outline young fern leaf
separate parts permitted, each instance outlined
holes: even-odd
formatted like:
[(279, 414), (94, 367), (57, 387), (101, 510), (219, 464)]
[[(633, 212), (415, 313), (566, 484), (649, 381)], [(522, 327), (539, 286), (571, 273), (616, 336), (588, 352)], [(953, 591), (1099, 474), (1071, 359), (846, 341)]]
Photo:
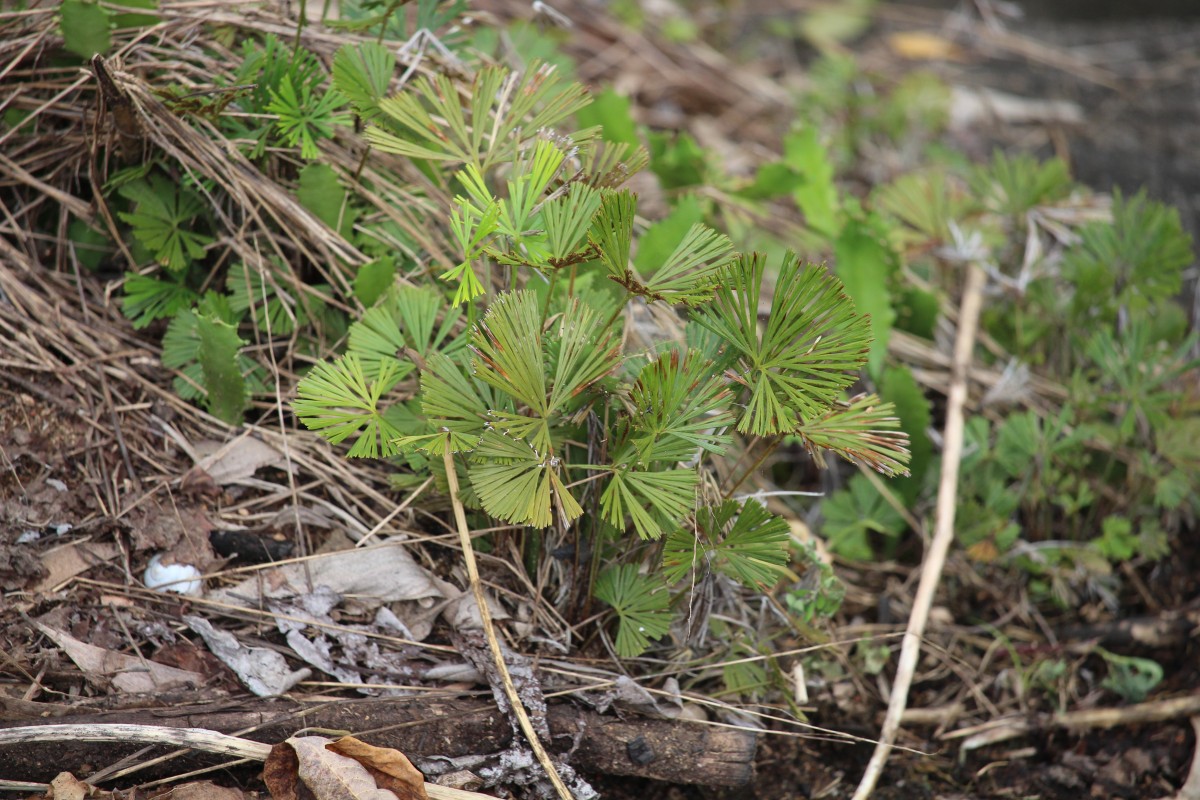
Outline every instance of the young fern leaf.
[(477, 73), (465, 108), (456, 88), (447, 76), (421, 77), (405, 92), (380, 102), (380, 109), (411, 138), (406, 139), (382, 127), (372, 126), (366, 130), (367, 139), (382, 150), (418, 159), (475, 165), (483, 174), (499, 163), (510, 161), (539, 130), (553, 126), (590, 102), (583, 87), (576, 83), (561, 87), (553, 68), (544, 64), (532, 64), (522, 76), (501, 67), (488, 67)]
[(396, 57), (390, 49), (374, 42), (361, 42), (342, 46), (335, 55), (332, 67), (333, 84), (350, 102), (359, 116), (367, 123), (382, 115), (378, 104), (385, 96), (396, 65)]
[(585, 184), (572, 184), (566, 194), (546, 202), (542, 209), (541, 220), (546, 234), (548, 266), (553, 267), (565, 266), (591, 257), (594, 253), (586, 245), (586, 238), (593, 219), (601, 204), (601, 193)]
[(831, 451), (850, 461), (864, 464), (889, 477), (909, 474), (906, 466), (910, 459), (907, 434), (900, 430), (900, 421), (894, 414), (894, 406), (890, 403), (881, 403), (876, 395), (860, 395), (847, 402), (840, 402), (821, 416), (801, 422), (793, 433), (818, 464), (825, 466), (823, 451)]
[(595, 217), (589, 237), (592, 245), (597, 251), (610, 279), (624, 285), (633, 279), (629, 264), (630, 249), (633, 236), (633, 228), (637, 205), (637, 196), (628, 191), (603, 194), (598, 214)]
[(674, 584), (702, 563), (701, 576), (711, 569), (753, 588), (769, 588), (778, 580), (789, 559), (790, 530), (785, 520), (768, 512), (758, 501), (751, 499), (742, 504), (729, 499), (718, 506), (706, 508), (697, 514), (695, 531), (678, 528), (669, 535), (664, 545), (662, 566), (665, 579)]
[(133, 322), (134, 327), (139, 329), (147, 326), (156, 319), (175, 316), (191, 306), (196, 300), (196, 293), (185, 285), (181, 280), (161, 280), (131, 272), (125, 274), (124, 290), (125, 295), (121, 300), (122, 313)]
[(609, 567), (600, 573), (595, 582), (594, 593), (596, 598), (612, 606), (618, 618), (618, 629), (615, 645), (617, 653), (622, 659), (640, 656), (649, 646), (651, 640), (660, 638), (669, 632), (671, 617), (668, 594), (660, 580), (639, 574), (637, 565), (628, 564)]
[(501, 208), (499, 232), (516, 240), (522, 240), (533, 225), (534, 212), (562, 165), (565, 155), (552, 141), (541, 139), (536, 142), (533, 152), (529, 157), (518, 162), (514, 167), (514, 176), (507, 181), (508, 197), (500, 203)]
[(206, 389), (206, 404), (213, 415), (230, 425), (240, 423), (247, 404), (246, 383), (239, 367), (239, 350), (245, 343), (238, 335), (234, 325), (212, 316), (200, 315), (195, 319), (198, 339), (197, 359), (201, 367)]
[(337, 112), (347, 101), (335, 88), (316, 95), (313, 86), (302, 82), (297, 90), (290, 76), (285, 75), (280, 82), (278, 92), (272, 92), (272, 100), (265, 110), (278, 116), (276, 126), (284, 140), (292, 147), (299, 146), (301, 158), (308, 160), (319, 158), (320, 152), (316, 143), (319, 138), (332, 139), (335, 125), (349, 125), (352, 121), (350, 115)]
[[(543, 357), (541, 315), (535, 296), (531, 291), (504, 293), (492, 304), (472, 335), (473, 350), (476, 354), (476, 370), (480, 379), (509, 396), (539, 417), (545, 418), (548, 413), (545, 370)], [(544, 451), (541, 443), (534, 446)]]
[(401, 364), (399, 378), (406, 376), (413, 367), (406, 352), (410, 350), (422, 358), (439, 349), (451, 356), (466, 343), (465, 337), (450, 338), (453, 328), (462, 313), (455, 307), (451, 307), (446, 313), (441, 325), (437, 327), (437, 314), (443, 307), (442, 297), (433, 289), (405, 286), (395, 290), (379, 305), (366, 311), (361, 320), (351, 325), (349, 331), (348, 352), (358, 355), (367, 374), (371, 374), (382, 360), (399, 360)]
[(558, 508), (560, 523), (565, 526), (581, 515), (583, 510), (562, 483), (558, 473), (559, 466), (556, 459), (539, 454), (524, 441), (489, 430), (484, 435), (470, 457), (472, 462), (468, 474), (485, 511), (491, 515), (508, 522), (543, 528), (550, 526), (554, 519), (553, 509)]
[(625, 142), (617, 143), (604, 141), (586, 149), (581, 155), (580, 177), (583, 183), (597, 189), (614, 189), (622, 185), (633, 175), (645, 168), (649, 162), (649, 154), (644, 147)]
[(388, 420), (379, 406), (380, 397), (398, 381), (397, 361), (381, 361), (377, 372), (368, 377), (358, 356), (350, 354), (331, 362), (319, 362), (297, 386), (297, 398), (292, 405), (294, 411), (307, 428), (317, 431), (334, 445), (352, 436), (356, 436), (348, 457), (386, 457), (398, 454), (400, 450), (395, 442), (404, 434)]
[(624, 530), (628, 515), (637, 534), (643, 539), (658, 539), (674, 528), (693, 507), (698, 476), (694, 469), (675, 469), (653, 472), (618, 467), (613, 470), (600, 500), (601, 513), (604, 520), (620, 530)]
[(725, 236), (701, 223), (692, 226), (684, 238), (663, 264), (652, 275), (645, 283), (645, 292), (648, 296), (674, 304), (681, 303), (694, 306), (711, 298), (717, 272), (733, 258), (731, 241)]
[(768, 319), (761, 336), (758, 329), (758, 313), (766, 260), (764, 255), (741, 256), (722, 273), (713, 304), (701, 308), (694, 321), (724, 339), (739, 356), (739, 366), (732, 379), (749, 389), (750, 398), (738, 422), (738, 431), (764, 436), (790, 432), (803, 420), (819, 417), (839, 398), (840, 392), (855, 381), (858, 369), (865, 363), (870, 342), (869, 320), (857, 314), (852, 303), (842, 291), (840, 283), (820, 266), (801, 267), (795, 253), (787, 253), (780, 271)]
[(135, 203), (133, 212), (119, 212), (118, 216), (130, 226), (134, 237), (151, 252), (158, 263), (174, 273), (180, 273), (194, 261), (204, 257), (206, 245), (213, 241), (212, 237), (195, 232), (192, 228), (193, 222), (204, 213), (205, 205), (196, 193), (182, 186), (173, 186), (162, 176), (155, 174), (146, 179), (133, 181), (120, 187), (119, 194)]
[[(500, 404), (456, 363), (443, 353), (430, 352), (421, 374), (421, 409), (428, 423), (440, 433), (433, 435), (446, 441), (452, 452), (461, 452), (473, 450), (486, 430), (489, 417)], [(400, 439), (399, 445), (406, 449), (426, 449), (433, 443), (431, 437), (410, 437)], [(440, 445), (436, 453), (441, 454)]]
[[(636, 464), (646, 465), (656, 462), (680, 462), (696, 458), (701, 451), (720, 455), (732, 438), (723, 431), (734, 422), (728, 407), (732, 395), (721, 378), (712, 371), (712, 364), (697, 353), (691, 351), (682, 360), (677, 349), (644, 366), (630, 393), (632, 409), (628, 444), (636, 453)], [(620, 462), (627, 456), (618, 449), (615, 459)]]

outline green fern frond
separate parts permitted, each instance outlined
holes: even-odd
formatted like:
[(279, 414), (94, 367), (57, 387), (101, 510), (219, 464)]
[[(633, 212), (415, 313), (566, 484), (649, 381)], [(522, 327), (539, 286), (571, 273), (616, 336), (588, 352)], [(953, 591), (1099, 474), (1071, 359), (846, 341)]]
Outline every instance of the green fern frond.
[(599, 253), (601, 261), (611, 279), (621, 282), (630, 280), (632, 276), (629, 261), (638, 197), (629, 190), (603, 194), (599, 211), (595, 216), (592, 229), (589, 235), (592, 245)]
[(124, 290), (125, 294), (121, 301), (122, 313), (133, 322), (134, 327), (138, 329), (146, 327), (155, 320), (167, 317), (173, 317), (191, 306), (197, 299), (196, 293), (185, 285), (182, 280), (160, 280), (156, 278), (129, 272), (125, 274)]
[(553, 67), (535, 62), (520, 76), (503, 67), (487, 67), (478, 72), (465, 103), (457, 89), (447, 76), (421, 77), (405, 92), (380, 102), (380, 109), (410, 138), (406, 139), (378, 125), (367, 128), (366, 137), (379, 149), (413, 158), (455, 163), (474, 164), (483, 174), (499, 163), (511, 160), (540, 130), (554, 126), (591, 101), (583, 87), (576, 82), (562, 87)]
[(658, 539), (673, 529), (693, 508), (698, 478), (695, 469), (676, 469), (654, 472), (622, 468), (613, 469), (600, 501), (601, 511), (604, 520), (620, 530), (626, 528), (626, 514), (641, 539)]
[(663, 264), (656, 269), (645, 283), (646, 292), (651, 296), (672, 303), (696, 305), (711, 298), (717, 272), (733, 258), (732, 243), (727, 237), (702, 224), (692, 226), (683, 239)]
[(730, 499), (718, 506), (702, 509), (696, 516), (695, 530), (677, 529), (671, 533), (664, 544), (663, 563), (664, 576), (670, 582), (678, 581), (702, 562), (705, 570), (712, 569), (753, 588), (770, 587), (778, 580), (789, 559), (790, 530), (785, 520), (768, 512), (757, 500), (749, 499), (744, 504)]
[(764, 255), (740, 256), (732, 266), (723, 271), (713, 304), (701, 308), (693, 320), (728, 342), (728, 346), (739, 354), (740, 367), (733, 379), (747, 388), (751, 395), (737, 426), (739, 431), (765, 436), (793, 431), (801, 420), (819, 417), (839, 398), (840, 392), (856, 380), (858, 370), (865, 362), (870, 342), (869, 321), (856, 313), (853, 304), (843, 293), (840, 282), (820, 266), (802, 267), (794, 253), (788, 252), (781, 267), (765, 328), (760, 335), (758, 319), (766, 260)]
[[(637, 464), (686, 461), (696, 457), (700, 451), (720, 455), (732, 440), (724, 430), (735, 421), (729, 406), (732, 396), (721, 377), (713, 374), (712, 363), (693, 351), (682, 359), (677, 349), (644, 366), (630, 392), (631, 418), (630, 447), (635, 448)], [(619, 450), (616, 461), (626, 460)]]
[(396, 64), (396, 57), (392, 50), (375, 42), (361, 42), (342, 46), (335, 54), (332, 67), (332, 78), (334, 86), (348, 99), (360, 117), (368, 123), (380, 115), (379, 103), (386, 95)]
[(847, 402), (839, 402), (831, 409), (819, 417), (801, 422), (793, 433), (818, 463), (824, 467), (823, 451), (831, 451), (850, 461), (864, 464), (889, 477), (908, 474), (907, 465), (910, 459), (907, 434), (902, 431), (892, 403), (881, 403), (876, 395), (860, 395)]
[(559, 509), (559, 522), (565, 526), (581, 515), (584, 511), (561, 482), (557, 460), (539, 453), (523, 440), (490, 429), (484, 435), (470, 456), (472, 462), (468, 474), (485, 511), (494, 517), (516, 524), (526, 524), (541, 528), (549, 527), (554, 521), (554, 509)]
[(390, 422), (379, 405), (380, 397), (398, 381), (397, 362), (381, 360), (377, 372), (368, 377), (358, 356), (351, 354), (343, 356), (332, 362), (319, 362), (297, 386), (297, 398), (292, 404), (293, 410), (308, 429), (317, 431), (331, 443), (337, 444), (352, 436), (356, 438), (348, 454), (352, 457), (393, 456), (401, 451), (395, 442), (405, 434)]
[(624, 659), (640, 656), (649, 646), (651, 640), (665, 636), (670, 630), (669, 596), (660, 580), (639, 574), (637, 565), (628, 564), (609, 567), (598, 575), (593, 592), (596, 598), (612, 606), (618, 618), (618, 631), (615, 643), (617, 654)]

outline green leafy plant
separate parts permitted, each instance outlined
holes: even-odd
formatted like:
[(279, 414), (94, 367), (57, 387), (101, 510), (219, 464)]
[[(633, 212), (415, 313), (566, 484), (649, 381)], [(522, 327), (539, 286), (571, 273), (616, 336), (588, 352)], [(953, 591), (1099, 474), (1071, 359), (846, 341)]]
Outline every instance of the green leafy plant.
[[(592, 593), (617, 613), (617, 654), (635, 656), (668, 633), (683, 587), (711, 572), (760, 590), (772, 587), (790, 559), (788, 526), (757, 502), (715, 497), (710, 464), (752, 436), (767, 452), (792, 435), (815, 453), (834, 452), (889, 474), (902, 473), (908, 455), (889, 406), (871, 398), (843, 399), (870, 349), (869, 326), (826, 271), (789, 254), (771, 268), (763, 254), (737, 255), (729, 239), (699, 220), (698, 207), (686, 205), (639, 235), (636, 196), (618, 183), (645, 160), (634, 145), (601, 142), (589, 131), (566, 135), (546, 129), (584, 106), (588, 98), (577, 84), (562, 86), (549, 68), (534, 64), (523, 75), (498, 68), (482, 69), (463, 96), (443, 77), (418, 80), (414, 90), (379, 102), (380, 115), (366, 137), (378, 147), (425, 163), (432, 178), (451, 189), (445, 220), (462, 260), (440, 273), (440, 287), (392, 293), (350, 328), (348, 354), (315, 368), (300, 384), (294, 408), (304, 423), (333, 441), (354, 441), (349, 455), (403, 456), (406, 467), (433, 471), (447, 451), (468, 479), (464, 501), (499, 522), (593, 543)], [(634, 351), (625, 346), (624, 312), (629, 307), (653, 307), (691, 331)], [(628, 531), (635, 546), (620, 543)]]

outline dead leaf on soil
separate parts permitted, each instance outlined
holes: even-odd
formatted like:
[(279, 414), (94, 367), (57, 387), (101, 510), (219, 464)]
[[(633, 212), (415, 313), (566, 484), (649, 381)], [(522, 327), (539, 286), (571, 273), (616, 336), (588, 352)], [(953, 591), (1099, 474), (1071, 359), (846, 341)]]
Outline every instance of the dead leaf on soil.
[[(269, 466), (285, 470), (288, 464), (282, 453), (270, 445), (247, 433), (227, 443), (200, 459), (188, 473), (205, 473), (217, 484), (223, 486), (253, 476), (258, 469)], [(205, 443), (200, 443), (196, 449), (203, 450)], [(186, 474), (183, 481), (189, 481)]]
[(157, 693), (179, 688), (200, 686), (204, 684), (203, 676), (197, 673), (179, 669), (115, 652), (83, 642), (62, 631), (34, 622), (35, 626), (63, 650), (79, 668), (89, 680), (102, 684), (108, 684), (125, 693)]
[(156, 796), (158, 798), (173, 800), (246, 800), (248, 794), (235, 788), (221, 786), (209, 781), (194, 781), (175, 786), (168, 791)]
[(115, 558), (119, 553), (119, 549), (114, 544), (97, 542), (76, 542), (52, 549), (42, 555), (42, 565), (47, 569), (47, 574), (33, 589), (39, 592), (50, 591), (69, 579), (84, 572), (92, 567)]
[(273, 747), (264, 765), (263, 778), (275, 800), (299, 800), (301, 783), (319, 800), (427, 800), (423, 776), (399, 751), (373, 747), (350, 737), (344, 737), (336, 742), (317, 735), (291, 738)]
[(215, 628), (205, 619), (192, 615), (183, 615), (182, 619), (192, 630), (203, 638), (213, 654), (234, 671), (251, 692), (261, 697), (281, 694), (311, 675), (311, 670), (305, 668), (292, 672), (282, 655), (272, 650), (242, 645), (232, 634)]
[(47, 800), (82, 800), (92, 794), (94, 788), (77, 779), (69, 772), (61, 772), (51, 781), (49, 790), (46, 794)]

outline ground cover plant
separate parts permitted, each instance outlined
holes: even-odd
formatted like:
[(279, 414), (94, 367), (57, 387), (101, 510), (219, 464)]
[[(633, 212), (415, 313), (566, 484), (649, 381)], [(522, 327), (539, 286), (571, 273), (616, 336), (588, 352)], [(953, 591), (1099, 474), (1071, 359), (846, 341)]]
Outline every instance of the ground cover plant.
[[(219, 437), (239, 428), (304, 454), (306, 470), (339, 475), (354, 489), (322, 488), (362, 542), (401, 530), (438, 578), (462, 584), (464, 553), (477, 550), (489, 600), (514, 620), (496, 624), (519, 653), (607, 664), (655, 690), (775, 725), (810, 719), (806, 685), (852, 720), (885, 691), (897, 645), (886, 605), (908, 602), (880, 576), (913, 573), (928, 542), (942, 462), (950, 342), (967, 274), (986, 274), (986, 304), (967, 382), (968, 414), (946, 605), (971, 609), (929, 639), (973, 665), (1006, 664), (977, 685), (943, 675), (962, 666), (929, 654), (927, 704), (961, 705), (970, 724), (986, 725), (1001, 714), (1143, 700), (1180, 687), (1170, 652), (1123, 649), (1110, 641), (1041, 649), (969, 597), (1018, 592), (1011, 614), (1054, 632), (1082, 606), (1096, 619), (1127, 615), (1148, 580), (1172, 581), (1171, 558), (1195, 531), (1197, 337), (1177, 300), (1194, 256), (1176, 211), (1137, 192), (1099, 196), (1074, 182), (1062, 161), (1001, 153), (973, 163), (944, 144), (950, 93), (936, 77), (918, 72), (897, 79), (867, 70), (836, 45), (817, 14), (799, 31), (822, 56), (747, 163), (697, 129), (676, 131), (655, 123), (654, 108), (603, 85), (584, 88), (576, 33), (529, 22), (477, 24), (461, 3), (342, 3), (334, 16), (271, 17), (77, 1), (14, 16), (6, 63), (25, 88), (5, 105), (1, 136), (15, 145), (0, 199), (26, 237), (5, 259), (45, 264), (49, 287), (66, 276), (122, 313), (156, 370), (121, 407), (143, 415), (146, 429), (171, 430), (163, 404)], [(704, 46), (697, 28), (627, 10), (621, 36), (676, 54)], [(160, 481), (228, 522), (238, 509), (282, 502), (285, 492), (205, 494), (192, 477)], [(36, 335), (13, 364), (50, 364), (87, 345)], [(48, 113), (51, 98), (75, 79), (87, 112)], [(302, 525), (283, 534), (302, 554), (321, 547), (325, 535)], [(35, 67), (25, 63), (39, 35), (56, 42)], [(10, 281), (5, 294), (29, 304), (27, 290)], [(472, 530), (457, 547), (442, 532)], [(290, 490), (311, 499), (315, 481)]]

